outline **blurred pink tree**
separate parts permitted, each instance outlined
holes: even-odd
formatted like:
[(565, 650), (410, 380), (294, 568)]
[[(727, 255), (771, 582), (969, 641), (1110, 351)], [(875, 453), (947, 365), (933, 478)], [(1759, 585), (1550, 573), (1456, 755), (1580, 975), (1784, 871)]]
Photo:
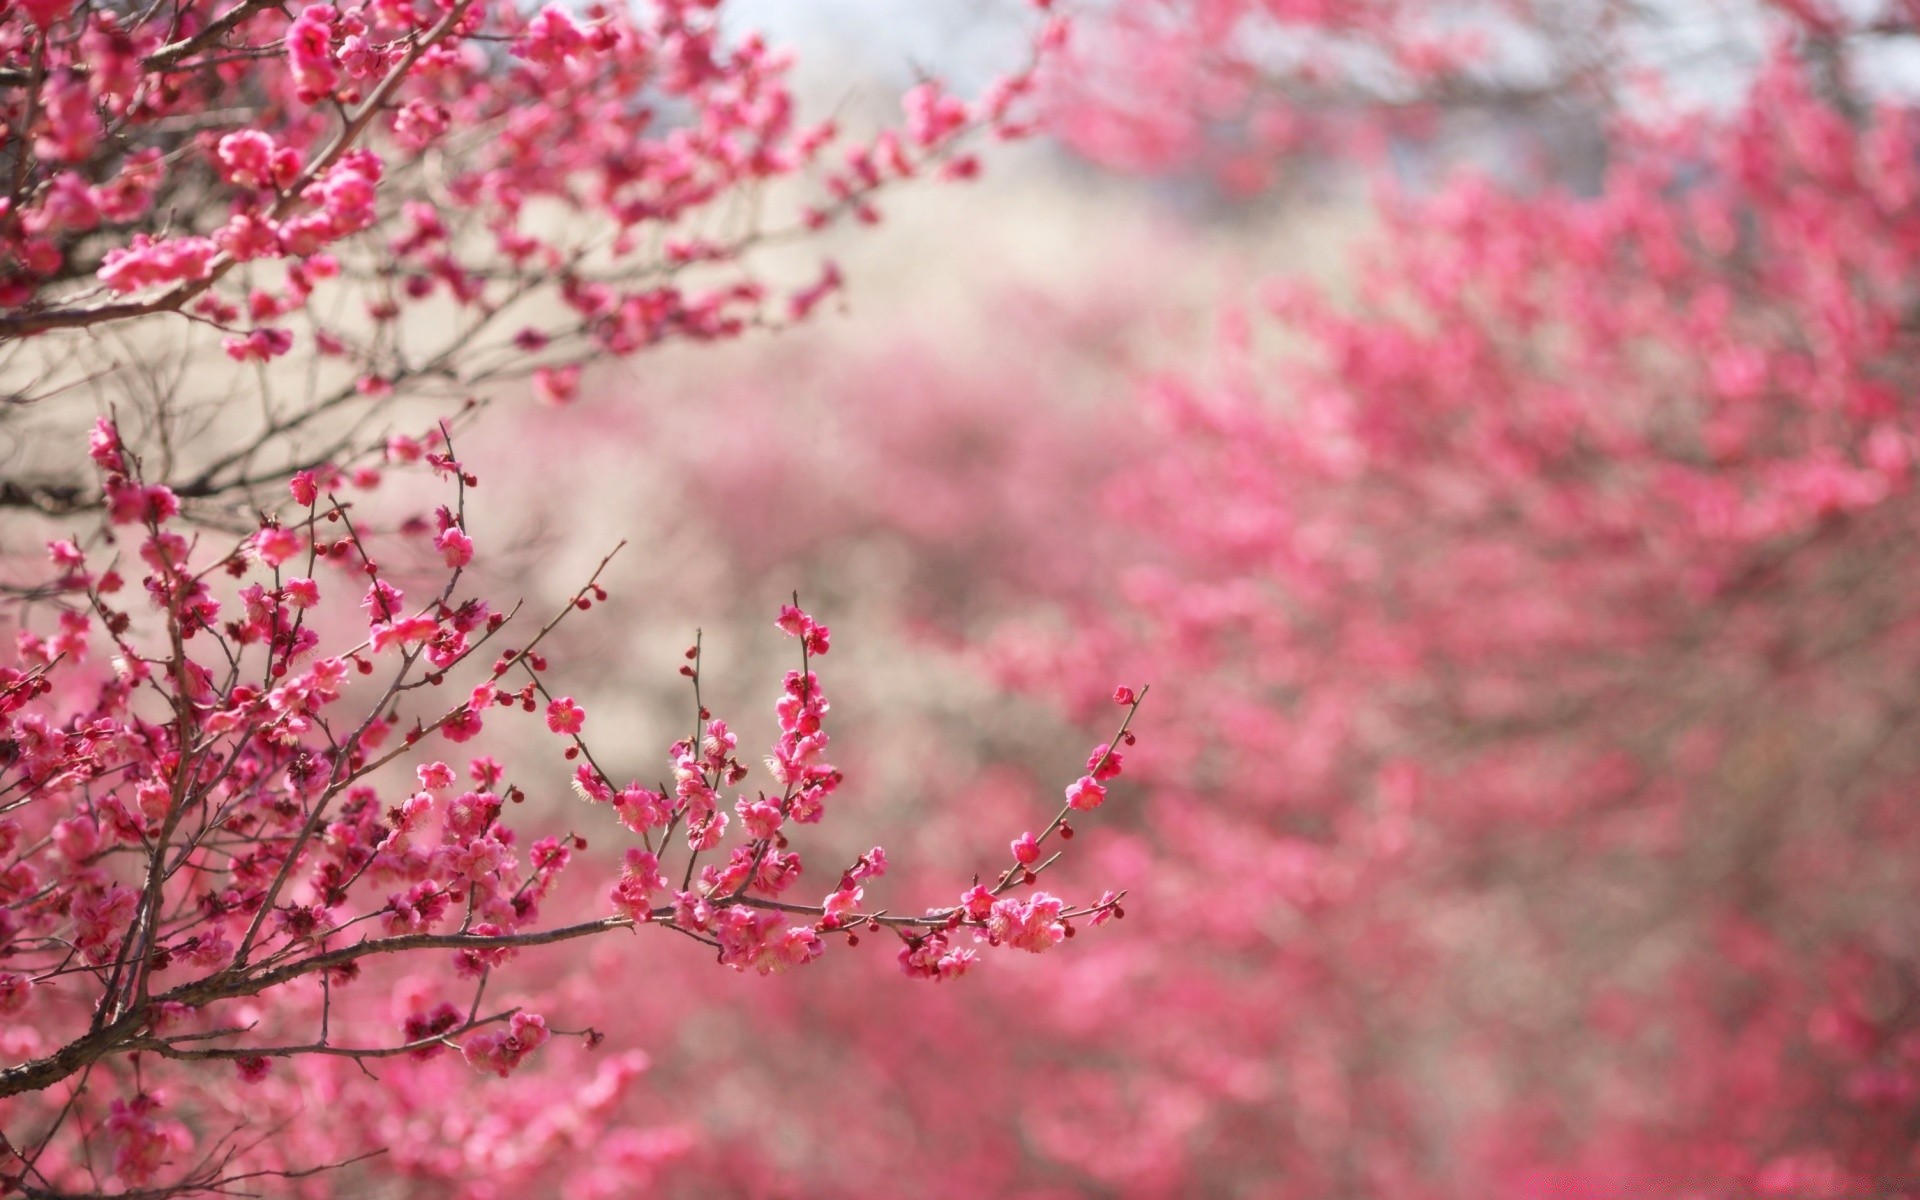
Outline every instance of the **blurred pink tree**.
[[(1521, 102), (1488, 39), (1501, 30), (1571, 50), (1553, 19), (1612, 14), (1537, 102), (1587, 106), (1606, 135), (1590, 187), (1523, 151), (1429, 192), (1392, 186), (1347, 301), (1284, 282), (1225, 310), (1216, 365), (1143, 380), (1136, 402), (1084, 413), (1047, 396), (1045, 351), (1017, 349), (1013, 372), (900, 357), (814, 364), (856, 447), (840, 526), (911, 547), (924, 615), (950, 637), (1004, 622), (981, 663), (1004, 682), (1090, 718), (1112, 677), (1152, 677), (1169, 729), (1129, 765), (1148, 788), (1097, 865), (1132, 890), (1130, 930), (1049, 974), (1001, 976), (965, 996), (875, 998), (870, 988), (818, 989), (795, 1001), (782, 1028), (843, 1030), (830, 1077), (797, 1060), (740, 1067), (769, 1092), (873, 1097), (831, 1154), (777, 1159), (796, 1193), (873, 1192), (911, 1172), (921, 1195), (1896, 1197), (1920, 1190), (1920, 951), (1914, 923), (1917, 674), (1914, 324), (1920, 263), (1920, 118), (1885, 66), (1917, 33), (1910, 10), (1755, 5), (1738, 12), (1756, 49), (1697, 103), (1678, 64), (1635, 56), (1626, 6), (1140, 3), (1086, 33), (1060, 116), (1067, 138), (1150, 173), (1219, 168), (1225, 138), (1235, 187), (1308, 169), (1301, 139), (1241, 140), (1264, 119), (1375, 130), (1378, 145), (1438, 131), (1456, 112)], [(956, 829), (997, 798), (973, 791), (936, 800)], [(1027, 317), (1012, 346), (1073, 335)], [(938, 1034), (901, 1043), (892, 1004)], [(956, 521), (949, 488), (984, 479)], [(902, 1127), (943, 1131), (933, 1151), (909, 1141)], [(1449, 25), (1457, 53), (1433, 50), (1433, 24)]]

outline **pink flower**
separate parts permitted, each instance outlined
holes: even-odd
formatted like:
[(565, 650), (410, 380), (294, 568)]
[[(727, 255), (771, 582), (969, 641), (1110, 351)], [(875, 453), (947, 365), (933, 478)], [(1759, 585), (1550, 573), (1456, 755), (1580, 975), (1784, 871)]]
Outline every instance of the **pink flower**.
[(584, 725), (585, 712), (569, 695), (552, 701), (546, 710), (546, 724), (553, 733), (566, 735), (578, 735)]
[(98, 227), (102, 216), (95, 189), (88, 186), (84, 177), (73, 171), (64, 171), (55, 177), (43, 203), (42, 211), (50, 231), (88, 232)]
[(843, 887), (828, 895), (823, 902), (824, 915), (838, 920), (858, 912), (863, 898), (863, 889), (856, 886), (851, 888)]
[(96, 276), (112, 290), (124, 293), (136, 292), (146, 288), (207, 278), (219, 249), (213, 240), (201, 237), (184, 237), (155, 241), (142, 232), (134, 235), (127, 247), (108, 250)]
[(265, 527), (256, 532), (252, 540), (252, 549), (258, 559), (270, 567), (277, 567), (300, 553), (302, 546), (302, 539), (298, 533), (286, 527), (274, 525)]
[(1023, 866), (1030, 866), (1037, 862), (1040, 856), (1037, 840), (1032, 832), (1028, 830), (1012, 842), (1012, 852), (1016, 860)]
[(621, 877), (610, 890), (609, 897), (616, 911), (636, 921), (649, 919), (654, 897), (667, 889), (667, 883), (660, 871), (656, 854), (635, 848), (627, 851)]
[(691, 818), (687, 826), (687, 843), (691, 851), (700, 852), (716, 849), (722, 840), (730, 817), (724, 812), (715, 811)]
[(337, 12), (331, 5), (311, 5), (306, 7), (288, 28), (285, 37), (286, 53), (301, 100), (306, 103), (316, 103), (334, 90), (339, 81), (339, 71), (333, 55), (332, 43)]
[(611, 787), (589, 763), (583, 762), (575, 769), (572, 781), (572, 788), (581, 798), (591, 803), (611, 803), (615, 797)]
[(295, 608), (306, 609), (314, 607), (319, 603), (319, 590), (315, 579), (304, 577), (295, 577), (285, 581), (282, 588), (287, 604)]
[(53, 828), (52, 841), (62, 856), (72, 863), (77, 864), (85, 862), (102, 848), (101, 828), (92, 816), (81, 814), (57, 823)]
[(365, 79), (380, 73), (386, 68), (389, 54), (376, 46), (363, 34), (351, 34), (343, 40), (338, 57), (350, 76), (356, 79)]
[(784, 819), (779, 805), (763, 799), (750, 802), (742, 799), (736, 808), (750, 836), (756, 839), (770, 839), (778, 833)]
[(888, 868), (888, 860), (886, 852), (883, 847), (875, 846), (859, 858), (847, 874), (850, 879), (857, 881), (869, 878), (877, 878), (885, 875)]
[(480, 836), (452, 851), (447, 861), (456, 875), (483, 887), (498, 876), (507, 858), (507, 848), (492, 836)]
[(392, 128), (396, 141), (410, 150), (419, 151), (441, 138), (451, 126), (451, 114), (444, 106), (417, 98), (407, 102), (393, 117)]
[(794, 605), (782, 605), (776, 624), (782, 631), (801, 639), (806, 650), (811, 655), (824, 655), (829, 651), (830, 631), (826, 626), (818, 624), (806, 613)]
[(977, 884), (961, 897), (960, 906), (970, 920), (983, 920), (988, 916), (995, 901), (994, 895), (986, 886)]
[(813, 926), (788, 926), (780, 914), (741, 905), (728, 905), (715, 913), (708, 925), (721, 946), (720, 961), (741, 971), (751, 969), (763, 975), (782, 971), (811, 961), (823, 952), (824, 944)]
[(567, 10), (550, 3), (530, 20), (522, 37), (513, 43), (513, 53), (529, 61), (549, 66), (557, 66), (584, 53), (588, 45), (588, 39)]
[(488, 1030), (473, 1034), (462, 1045), (462, 1052), (467, 1062), (477, 1070), (494, 1073), (504, 1078), (520, 1065), (528, 1055), (549, 1040), (550, 1035), (544, 1018), (536, 1014), (516, 1013), (510, 1020), (507, 1030)]
[(138, 893), (118, 884), (111, 884), (104, 891), (92, 890), (73, 900), (71, 913), (74, 923), (73, 943), (93, 962), (98, 963), (111, 959), (116, 948), (115, 943), (131, 923), (138, 902)]
[(1083, 776), (1065, 789), (1066, 802), (1074, 809), (1084, 811), (1096, 808), (1105, 800), (1106, 789), (1089, 776)]
[(996, 943), (1035, 953), (1043, 952), (1066, 938), (1066, 928), (1059, 918), (1064, 906), (1062, 899), (1037, 891), (1026, 902), (1011, 897), (994, 902), (987, 920), (988, 937)]
[(303, 470), (294, 475), (289, 484), (290, 491), (297, 504), (310, 507), (317, 501), (318, 491), (314, 472)]
[(116, 525), (144, 522), (162, 523), (177, 515), (179, 510), (178, 499), (171, 490), (161, 485), (141, 486), (124, 481), (109, 483), (107, 490), (109, 520)]
[(44, 114), (40, 134), (32, 143), (33, 153), (43, 161), (82, 163), (93, 153), (103, 133), (103, 127), (86, 77), (73, 70), (63, 68), (54, 72), (42, 87), (40, 101)]
[(274, 224), (256, 215), (248, 213), (237, 213), (230, 217), (227, 223), (214, 232), (214, 240), (219, 249), (237, 262), (248, 262), (258, 259), (279, 256), (283, 251), (278, 231)]
[(614, 795), (613, 804), (623, 825), (635, 832), (642, 832), (666, 824), (671, 815), (663, 794), (633, 784)]
[(962, 976), (972, 965), (977, 957), (972, 950), (952, 948), (946, 933), (939, 931), (933, 931), (909, 939), (899, 952), (898, 959), (902, 969), (910, 978), (924, 979), (937, 982)]
[(500, 808), (499, 798), (491, 793), (468, 791), (448, 802), (446, 818), (449, 832), (462, 839), (477, 837), (490, 827)]
[(112, 1163), (115, 1172), (131, 1183), (143, 1184), (154, 1178), (176, 1152), (184, 1150), (190, 1142), (186, 1128), (177, 1122), (161, 1122), (152, 1115), (162, 1103), (153, 1093), (143, 1092), (130, 1101), (116, 1098), (110, 1102), (105, 1127), (108, 1141), (114, 1148)]
[(377, 653), (390, 648), (424, 644), (433, 638), (439, 629), (439, 625), (432, 617), (422, 614), (390, 622), (376, 622), (370, 626), (370, 639), (373, 650)]
[(272, 327), (260, 327), (243, 336), (230, 336), (222, 340), (222, 347), (227, 356), (237, 362), (265, 362), (285, 354), (292, 348), (294, 341), (291, 331)]
[(1103, 743), (1089, 757), (1089, 772), (1095, 780), (1103, 782), (1116, 778), (1122, 773), (1124, 759), (1122, 754)]
[(257, 130), (240, 130), (226, 135), (219, 141), (216, 153), (223, 178), (239, 186), (253, 188), (290, 183), (299, 172), (299, 158), (297, 152), (279, 147), (271, 136)]
[(936, 83), (929, 82), (913, 87), (903, 98), (908, 136), (921, 147), (928, 147), (945, 140), (964, 127), (967, 117), (966, 105), (956, 97), (942, 91)]
[(118, 473), (126, 471), (117, 426), (106, 417), (96, 418), (88, 440), (90, 458), (104, 471)]
[(460, 568), (470, 564), (473, 554), (473, 544), (469, 536), (457, 527), (449, 527), (435, 536), (435, 546), (441, 553), (448, 568)]

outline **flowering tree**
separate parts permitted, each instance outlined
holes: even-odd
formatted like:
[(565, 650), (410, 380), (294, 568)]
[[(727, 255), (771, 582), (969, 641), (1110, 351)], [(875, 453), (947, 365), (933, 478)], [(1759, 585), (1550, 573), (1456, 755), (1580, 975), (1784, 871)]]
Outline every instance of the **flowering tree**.
[[(842, 283), (831, 263), (791, 287), (763, 279), (755, 251), (849, 217), (871, 223), (879, 189), (916, 175), (972, 176), (977, 135), (1021, 136), (1017, 107), (1062, 27), (1035, 34), (1034, 61), (969, 102), (926, 82), (907, 95), (905, 123), (860, 142), (798, 121), (782, 58), (756, 37), (727, 37), (718, 3), (669, 1), (640, 10), (393, 3), (286, 10), (251, 0), (142, 9), (54, 0), (1, 14), (0, 344), (11, 382), (5, 419), (43, 439), (87, 419), (86, 459), (0, 484), (16, 530), (46, 547), (6, 588), (15, 647), (0, 684), (0, 1192), (161, 1196), (287, 1186), (368, 1195), (381, 1169), (333, 1170), (388, 1151), (413, 1183), (481, 1196), (563, 1173), (579, 1195), (621, 1188), (680, 1149), (623, 1127), (615, 1108), (645, 1059), (637, 1052), (532, 1079), (473, 1121), (449, 1068), (510, 1078), (556, 1036), (597, 1047), (602, 1031), (567, 1026), (565, 989), (507, 966), (540, 948), (651, 924), (706, 946), (728, 968), (765, 975), (813, 961), (830, 945), (890, 936), (907, 976), (943, 980), (966, 973), (981, 943), (1038, 952), (1121, 913), (1118, 894), (1075, 905), (1033, 887), (1118, 772), (1137, 696), (1046, 823), (1014, 839), (1008, 865), (921, 915), (894, 914), (866, 893), (889, 864), (877, 846), (819, 887), (802, 887), (797, 833), (822, 819), (843, 776), (825, 760), (827, 699), (813, 667), (831, 635), (793, 602), (778, 617), (801, 650), (780, 691), (770, 785), (749, 790), (736, 735), (702, 704), (700, 643), (688, 651), (689, 717), (658, 787), (603, 772), (587, 739), (587, 711), (556, 681), (544, 643), (561, 622), (607, 599), (607, 560), (541, 623), (479, 593), (467, 497), (481, 477), (453, 448), (481, 387), (526, 378), (549, 403), (572, 398), (584, 359), (803, 319)], [(539, 768), (485, 753), (511, 710), (542, 715), (579, 796), (615, 816), (624, 853), (602, 860), (541, 801)], [(380, 487), (386, 474), (414, 476), (437, 502), (424, 517)], [(353, 1120), (302, 1119), (315, 1104), (335, 1105)]]

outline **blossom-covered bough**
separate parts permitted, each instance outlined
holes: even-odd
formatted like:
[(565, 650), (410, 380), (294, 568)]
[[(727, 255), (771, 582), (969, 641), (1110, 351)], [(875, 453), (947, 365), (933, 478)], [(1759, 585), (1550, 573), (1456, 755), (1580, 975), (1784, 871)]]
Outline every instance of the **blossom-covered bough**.
[[(907, 94), (902, 124), (859, 138), (799, 119), (783, 55), (725, 23), (719, 0), (666, 0), (634, 9), (393, 0), (289, 9), (252, 0), (145, 7), (49, 0), (0, 12), (0, 429), (45, 448), (34, 468), (0, 478), (0, 509), (14, 510), (5, 594), (14, 655), (0, 667), (0, 1194), (156, 1196), (290, 1188), (367, 1194), (340, 1166), (386, 1151), (417, 1185), (473, 1195), (538, 1177), (593, 1188), (611, 1163), (630, 1181), (671, 1149), (616, 1129), (615, 1101), (645, 1062), (629, 1050), (574, 1078), (534, 1080), (516, 1070), (554, 1036), (597, 1047), (601, 1031), (569, 1027), (555, 980), (508, 964), (543, 947), (651, 924), (702, 943), (733, 969), (768, 974), (889, 933), (908, 976), (940, 980), (968, 971), (979, 944), (1039, 951), (1121, 914), (1117, 893), (1074, 905), (1034, 887), (1119, 769), (1138, 698), (1122, 689), (1125, 717), (1047, 824), (1014, 840), (1012, 866), (926, 913), (894, 913), (867, 895), (888, 861), (878, 846), (844, 868), (826, 893), (803, 887), (798, 828), (822, 821), (842, 775), (825, 761), (827, 697), (813, 669), (831, 635), (793, 602), (778, 619), (802, 650), (779, 695), (770, 785), (753, 788), (734, 733), (701, 704), (698, 642), (687, 663), (696, 717), (670, 752), (671, 781), (652, 788), (601, 770), (579, 705), (547, 662), (550, 634), (606, 597), (610, 554), (545, 622), (481, 595), (466, 497), (480, 476), (453, 448), (489, 390), (520, 380), (551, 405), (572, 399), (586, 361), (802, 321), (843, 284), (831, 261), (780, 284), (760, 254), (841, 221), (876, 222), (881, 191), (911, 177), (971, 178), (979, 139), (1023, 137), (1035, 69), (1062, 44), (1064, 25), (1042, 16), (1026, 64), (969, 101), (926, 81)], [(543, 715), (583, 799), (616, 815), (630, 845), (603, 861), (579, 834), (531, 834), (559, 819), (535, 767), (485, 752), (513, 713)], [(476, 1129), (444, 1070), (464, 1058), (463, 1072), (513, 1077), (515, 1092), (487, 1102), (498, 1129)], [(380, 485), (410, 475), (442, 501), (430, 515), (410, 515)], [(85, 460), (58, 450), (80, 413), (92, 421)], [(353, 1111), (353, 1122), (302, 1119), (319, 1103)], [(608, 1155), (566, 1155), (604, 1131)]]
[[(292, 480), (293, 514), (219, 550), (184, 533), (175, 497), (150, 483), (105, 418), (91, 437), (118, 540), (137, 543), (138, 586), (67, 541), (52, 546), (62, 595), (73, 598), (51, 640), (22, 634), (20, 666), (3, 669), (8, 766), (0, 791), (5, 949), (0, 1000), (11, 1019), (29, 1019), (45, 1052), (0, 1071), (0, 1096), (48, 1095), (8, 1136), (24, 1138), (16, 1183), (54, 1189), (65, 1155), (46, 1161), (74, 1102), (128, 1075), (111, 1170), (130, 1183), (162, 1179), (176, 1148), (137, 1060), (233, 1061), (241, 1079), (260, 1079), (276, 1060), (308, 1055), (380, 1060), (456, 1047), (475, 1067), (507, 1075), (553, 1034), (543, 1014), (484, 1004), (488, 979), (520, 950), (655, 923), (715, 948), (722, 964), (763, 974), (810, 962), (835, 938), (854, 946), (861, 932), (896, 931), (906, 974), (939, 980), (964, 973), (976, 957), (959, 936), (1036, 952), (1121, 913), (1117, 894), (1077, 908), (1030, 886), (1059, 857), (1038, 858), (1048, 839), (1072, 837), (1069, 814), (1101, 803), (1140, 699), (1122, 689), (1126, 716), (1112, 742), (1098, 746), (1049, 825), (1014, 842), (1014, 865), (949, 906), (907, 917), (870, 905), (863, 884), (888, 868), (878, 846), (845, 869), (831, 893), (811, 904), (790, 896), (803, 868), (792, 834), (821, 820), (842, 775), (825, 760), (827, 699), (811, 663), (829, 650), (830, 630), (790, 604), (778, 622), (802, 647), (777, 704), (780, 735), (767, 762), (776, 789), (725, 799), (750, 777), (733, 732), (699, 703), (699, 647), (688, 652), (697, 724), (671, 751), (673, 785), (656, 790), (611, 778), (594, 761), (580, 704), (550, 692), (542, 643), (564, 618), (607, 597), (598, 572), (520, 645), (501, 647), (514, 618), (458, 591), (474, 549), (465, 529), (464, 490), (478, 481), (449, 451), (425, 451), (421, 463), (451, 484), (456, 502), (438, 511), (439, 585), (412, 602), (372, 554), (382, 535), (360, 525), (329, 479), (302, 472)], [(437, 757), (514, 708), (544, 715), (586, 800), (611, 806), (634, 839), (608, 897), (615, 914), (558, 926), (543, 922), (543, 904), (586, 840), (549, 835), (524, 846), (503, 813), (525, 795), (490, 756), (456, 768)], [(448, 985), (469, 993), (408, 1014), (389, 1038), (333, 1015), (333, 997), (386, 957), (441, 951)], [(270, 1006), (275, 993), (305, 983), (321, 990), (317, 1023), (299, 1038)], [(336, 645), (320, 632), (351, 602), (362, 610)], [(112, 670), (92, 671), (95, 631), (111, 644)], [(259, 996), (269, 1005), (249, 1018), (235, 1016), (233, 1001)], [(143, 593), (158, 617), (136, 616), (126, 595)]]
[[(841, 221), (877, 222), (883, 189), (913, 177), (971, 178), (979, 139), (1027, 136), (1036, 70), (1064, 43), (1064, 24), (1041, 24), (1027, 61), (970, 102), (928, 80), (908, 93), (901, 125), (856, 138), (829, 121), (805, 123), (787, 80), (792, 61), (755, 35), (732, 35), (720, 0), (524, 11), (509, 3), (310, 5), (295, 10), (241, 0), (154, 8), (73, 2), (13, 5), (0, 21), (0, 361), (10, 381), (10, 418), (44, 399), (96, 392), (128, 404), (184, 453), (165, 480), (184, 501), (261, 497), (297, 468), (341, 464), (368, 451), (369, 410), (400, 393), (457, 405), (485, 385), (529, 377), (551, 403), (573, 397), (585, 358), (624, 355), (676, 340), (706, 341), (803, 319), (843, 285), (831, 261), (765, 274), (760, 255)], [(178, 395), (177, 367), (218, 352), (243, 365), (300, 361), (305, 378), (263, 373), (220, 443), (186, 454), (197, 397)], [(8, 473), (0, 503), (58, 513), (95, 503), (83, 471)]]

